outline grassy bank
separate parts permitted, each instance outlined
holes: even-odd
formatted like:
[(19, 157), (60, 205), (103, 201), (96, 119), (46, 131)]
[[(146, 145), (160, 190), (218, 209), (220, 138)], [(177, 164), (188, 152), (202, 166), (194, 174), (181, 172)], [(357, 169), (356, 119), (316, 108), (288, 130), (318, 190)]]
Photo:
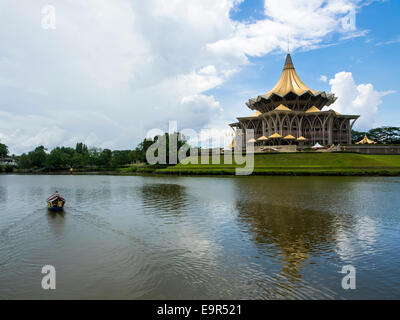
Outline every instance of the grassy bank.
[[(400, 176), (400, 155), (370, 155), (351, 153), (292, 153), (290, 154), (256, 154), (254, 157), (254, 170), (253, 175), (302, 175), (361, 176), (365, 175), (380, 176)], [(156, 173), (163, 174), (192, 175), (235, 175), (235, 169), (245, 166), (243, 165), (224, 163), (224, 157), (220, 156), (218, 164), (181, 164), (163, 169), (156, 170)], [(194, 158), (188, 158), (193, 162)]]

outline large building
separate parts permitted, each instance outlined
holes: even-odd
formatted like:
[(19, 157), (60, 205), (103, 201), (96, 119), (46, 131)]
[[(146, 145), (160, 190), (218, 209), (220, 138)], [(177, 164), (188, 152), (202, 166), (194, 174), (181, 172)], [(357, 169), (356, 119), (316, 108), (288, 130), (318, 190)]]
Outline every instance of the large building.
[[(254, 111), (253, 116), (238, 118), (238, 122), (230, 124), (243, 146), (249, 143), (256, 142), (260, 144), (273, 144), (277, 145), (292, 144), (299, 142), (309, 144), (314, 144), (318, 143), (323, 145), (334, 144), (351, 144), (351, 130), (359, 115), (342, 115), (332, 110), (321, 111), (323, 108), (331, 105), (338, 99), (332, 94), (314, 90), (305, 85), (296, 73), (290, 54), (287, 54), (286, 60), (281, 77), (273, 89), (266, 94), (249, 100), (247, 107)], [(246, 136), (246, 130), (254, 130), (255, 141)]]

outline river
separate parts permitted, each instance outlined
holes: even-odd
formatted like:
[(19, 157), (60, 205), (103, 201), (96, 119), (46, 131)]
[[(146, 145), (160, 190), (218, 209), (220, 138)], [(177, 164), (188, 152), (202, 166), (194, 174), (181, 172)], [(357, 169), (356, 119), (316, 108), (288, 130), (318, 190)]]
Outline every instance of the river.
[[(0, 175), (0, 299), (400, 299), (400, 178), (380, 177), (178, 177), (74, 175)], [(48, 213), (45, 200), (57, 189), (67, 200), (64, 214)], [(56, 270), (56, 290), (46, 292), (41, 286), (43, 265), (53, 265)], [(356, 290), (342, 289), (342, 267), (352, 265), (356, 271)]]

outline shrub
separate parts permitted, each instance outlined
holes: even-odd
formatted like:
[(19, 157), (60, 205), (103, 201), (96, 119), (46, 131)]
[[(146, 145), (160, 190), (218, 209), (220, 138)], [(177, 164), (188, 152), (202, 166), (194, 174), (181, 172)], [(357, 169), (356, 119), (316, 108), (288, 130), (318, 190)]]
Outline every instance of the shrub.
[(14, 171), (14, 167), (10, 165), (0, 165), (0, 173), (12, 173)]
[(4, 167), (4, 171), (7, 173), (12, 173), (14, 171), (14, 167), (10, 165), (5, 165)]

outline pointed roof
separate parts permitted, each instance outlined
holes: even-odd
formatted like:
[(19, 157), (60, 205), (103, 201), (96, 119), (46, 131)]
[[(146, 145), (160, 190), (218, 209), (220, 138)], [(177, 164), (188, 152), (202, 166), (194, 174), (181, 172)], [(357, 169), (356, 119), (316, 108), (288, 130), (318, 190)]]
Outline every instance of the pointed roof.
[(284, 105), (282, 104), (280, 105), (273, 110), (277, 111), (293, 111)]
[(300, 95), (308, 91), (309, 91), (315, 95), (319, 93), (319, 92), (312, 89), (305, 85), (301, 80), (297, 74), (294, 67), (292, 59), (290, 54), (288, 53), (286, 57), (285, 65), (284, 66), (283, 71), (279, 80), (273, 89), (264, 96), (268, 96), (274, 93), (283, 96), (290, 92)]
[(319, 149), (324, 147), (317, 142), (312, 148), (313, 149)]
[(270, 139), (277, 138), (282, 138), (282, 136), (280, 134), (276, 133), (275, 133), (269, 137)]
[(315, 106), (313, 106), (307, 110), (306, 113), (310, 113), (318, 112), (322, 111), (320, 110)]
[(360, 141), (355, 144), (376, 144), (376, 142), (372, 140), (371, 140), (365, 135), (363, 139)]
[(290, 54), (289, 51), (286, 57), (284, 68), (284, 70), (287, 69), (294, 69), (294, 67), (292, 59)]
[(284, 139), (289, 140), (295, 140), (296, 138), (292, 135), (288, 135), (284, 137)]
[(250, 116), (251, 117), (257, 117), (261, 115), (262, 113), (260, 111), (256, 111), (255, 113)]
[(279, 80), (271, 91), (263, 95), (259, 95), (258, 97), (250, 99), (246, 104), (251, 110), (258, 110), (263, 113), (271, 111), (275, 108), (277, 101), (282, 101), (282, 104), (289, 100), (293, 100), (293, 95), (298, 96), (301, 103), (301, 108), (306, 108), (305, 103), (316, 104), (321, 108), (332, 105), (337, 99), (334, 94), (321, 91), (317, 91), (310, 88), (301, 81), (295, 70), (291, 55), (287, 54), (283, 70)]

